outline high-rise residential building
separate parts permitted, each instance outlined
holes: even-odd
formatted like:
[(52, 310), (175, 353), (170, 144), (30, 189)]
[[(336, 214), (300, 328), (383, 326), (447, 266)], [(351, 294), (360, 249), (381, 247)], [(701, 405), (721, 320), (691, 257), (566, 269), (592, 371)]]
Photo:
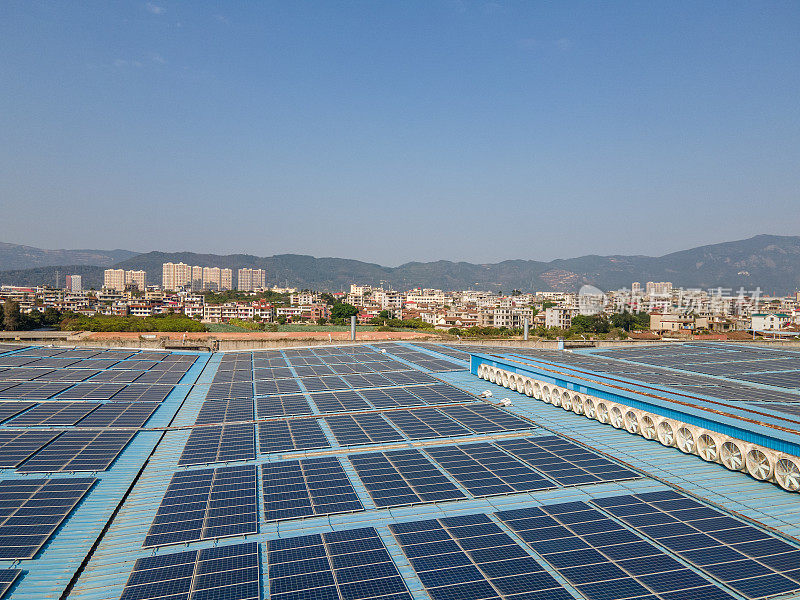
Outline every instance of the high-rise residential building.
[(65, 288), (66, 290), (72, 293), (78, 293), (82, 292), (82, 277), (79, 275), (69, 275), (66, 277)]
[(191, 291), (199, 291), (203, 289), (203, 268), (199, 266), (192, 266)]
[(669, 296), (672, 292), (672, 287), (673, 287), (671, 282), (653, 282), (651, 281), (646, 283), (646, 292), (648, 296)]
[(140, 291), (144, 291), (146, 287), (146, 272), (142, 270), (138, 270), (108, 269), (104, 271), (104, 287), (108, 289), (113, 289), (120, 292), (125, 291), (127, 285), (136, 285)]
[(221, 271), (219, 267), (203, 267), (203, 290), (218, 291), (221, 289)]
[(232, 269), (228, 268), (223, 268), (220, 272), (220, 290), (229, 290), (233, 289), (232, 276)]
[(103, 286), (108, 289), (113, 289), (122, 292), (125, 288), (125, 269), (106, 269), (104, 272), (104, 281)]
[(169, 262), (162, 265), (162, 287), (166, 290), (176, 290), (182, 288), (190, 287), (192, 281), (193, 267), (189, 266), (184, 263), (173, 263)]
[(254, 269), (244, 268), (242, 269), (238, 269), (237, 284), (237, 289), (241, 291), (255, 291), (263, 289), (266, 287), (266, 271), (262, 269)]
[(135, 284), (140, 291), (144, 292), (146, 288), (146, 272), (143, 270), (130, 270), (126, 271), (125, 278), (125, 284), (130, 285)]
[(190, 266), (184, 263), (162, 263), (162, 286), (164, 290), (173, 290), (184, 289), (194, 291), (207, 290), (214, 291), (232, 289), (232, 270), (213, 267)]
[(641, 296), (642, 294), (642, 287), (640, 282), (633, 282), (632, 284), (631, 291), (633, 296)]

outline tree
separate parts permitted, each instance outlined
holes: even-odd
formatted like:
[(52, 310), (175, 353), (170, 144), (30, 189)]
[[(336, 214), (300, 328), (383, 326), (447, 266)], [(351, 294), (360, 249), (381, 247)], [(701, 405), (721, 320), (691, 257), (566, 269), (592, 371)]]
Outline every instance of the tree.
[(16, 331), (22, 329), (22, 318), (19, 305), (16, 301), (10, 300), (6, 300), (3, 305), (4, 321), (4, 329), (10, 331)]
[(49, 307), (44, 311), (43, 318), (43, 324), (47, 326), (56, 326), (60, 321), (62, 317), (61, 312), (53, 307)]
[(572, 318), (571, 323), (570, 330), (575, 333), (579, 334), (584, 333), (607, 333), (610, 329), (610, 324), (607, 318), (603, 315), (583, 315), (579, 314)]
[(331, 319), (334, 321), (343, 321), (357, 315), (359, 311), (357, 307), (347, 303), (337, 302), (331, 308)]
[(619, 327), (626, 331), (638, 329), (647, 330), (650, 326), (650, 315), (645, 312), (641, 312), (633, 313), (626, 311), (625, 312), (612, 315), (611, 320), (611, 324), (615, 327)]

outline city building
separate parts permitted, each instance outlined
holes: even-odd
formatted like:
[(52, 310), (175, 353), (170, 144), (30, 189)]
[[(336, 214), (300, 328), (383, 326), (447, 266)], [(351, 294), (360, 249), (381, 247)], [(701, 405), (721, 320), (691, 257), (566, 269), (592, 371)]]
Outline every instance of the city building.
[(79, 293), (83, 291), (82, 286), (82, 279), (81, 275), (67, 275), (65, 282), (65, 289), (72, 293)]
[(240, 268), (242, 269), (238, 269), (237, 278), (237, 289), (240, 291), (259, 291), (266, 288), (266, 270), (260, 269)]
[(146, 287), (146, 272), (142, 270), (106, 269), (104, 272), (104, 282), (103, 287), (107, 289), (112, 289), (121, 292), (125, 291), (126, 287), (135, 286), (141, 291), (144, 291)]

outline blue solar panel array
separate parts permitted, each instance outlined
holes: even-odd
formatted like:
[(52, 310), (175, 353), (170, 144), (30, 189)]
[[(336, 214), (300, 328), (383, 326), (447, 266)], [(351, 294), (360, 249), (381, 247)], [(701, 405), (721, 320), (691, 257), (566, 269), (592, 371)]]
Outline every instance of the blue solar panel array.
[[(300, 600), (459, 600), (463, 598), (518, 600), (614, 599), (665, 600), (760, 598), (800, 593), (800, 547), (754, 524), (668, 488), (645, 474), (593, 449), (591, 437), (575, 433), (581, 444), (543, 429), (520, 399), (507, 409), (475, 396), (488, 384), (468, 379), (462, 350), (400, 344), (382, 346), (323, 347), (212, 355), (174, 395), (169, 393), (195, 360), (171, 360), (172, 353), (46, 349), (0, 354), (0, 468), (8, 469), (8, 507), (23, 501), (32, 512), (10, 513), (0, 519), (0, 543), (23, 563), (0, 555), (0, 594), (43, 586), (36, 562), (61, 556), (60, 539), (74, 545), (92, 517), (84, 511), (119, 503), (114, 519), (87, 539), (82, 560), (97, 541), (84, 567), (77, 563), (53, 596), (60, 596), (74, 573), (72, 597), (178, 600), (222, 598)], [(20, 485), (39, 481), (40, 490), (21, 490)], [(84, 490), (67, 487), (83, 480)]]

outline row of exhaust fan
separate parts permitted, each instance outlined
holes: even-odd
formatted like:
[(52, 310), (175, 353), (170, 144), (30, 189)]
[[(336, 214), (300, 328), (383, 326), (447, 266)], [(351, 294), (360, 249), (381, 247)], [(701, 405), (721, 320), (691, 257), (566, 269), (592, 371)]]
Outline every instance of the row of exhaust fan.
[(774, 482), (785, 490), (792, 492), (800, 491), (800, 458), (782, 453), (689, 424), (614, 402), (539, 381), (535, 379), (485, 364), (478, 366), (478, 376), (483, 379), (561, 408), (642, 437), (649, 440), (656, 440), (668, 447), (676, 447), (685, 453), (697, 455), (706, 461), (720, 463), (730, 470), (748, 473), (757, 480)]

